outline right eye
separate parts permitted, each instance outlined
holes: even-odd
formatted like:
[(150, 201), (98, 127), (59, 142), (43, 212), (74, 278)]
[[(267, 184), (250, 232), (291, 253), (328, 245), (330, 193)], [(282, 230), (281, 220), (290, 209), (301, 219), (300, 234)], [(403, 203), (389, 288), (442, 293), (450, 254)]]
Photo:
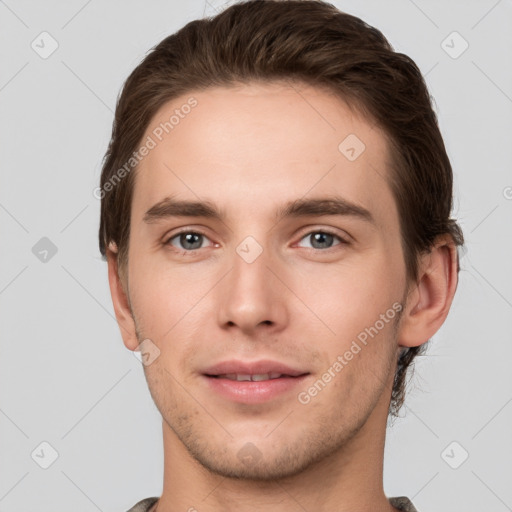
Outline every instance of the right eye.
[(199, 232), (193, 231), (183, 231), (176, 234), (167, 239), (164, 245), (170, 245), (178, 249), (178, 252), (185, 253), (189, 253), (197, 250), (203, 248), (203, 243), (205, 240), (209, 240), (205, 235)]

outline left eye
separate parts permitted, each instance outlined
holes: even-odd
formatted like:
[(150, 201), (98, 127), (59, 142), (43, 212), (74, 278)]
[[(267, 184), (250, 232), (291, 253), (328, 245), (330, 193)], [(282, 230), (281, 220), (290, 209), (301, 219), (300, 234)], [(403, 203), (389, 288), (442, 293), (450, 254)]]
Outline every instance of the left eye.
[(166, 243), (176, 247), (176, 245), (173, 241), (175, 240), (182, 245), (176, 248), (188, 251), (196, 250), (202, 248), (202, 244), (205, 239), (208, 240), (206, 236), (200, 233), (194, 232), (183, 232), (176, 235), (170, 238)]
[[(316, 231), (309, 233), (304, 237), (300, 240), (310, 240), (310, 248), (317, 249), (328, 249), (334, 245), (339, 245), (347, 242), (340, 237), (331, 233), (323, 231)], [(335, 239), (339, 239), (339, 243), (335, 244), (332, 243)]]

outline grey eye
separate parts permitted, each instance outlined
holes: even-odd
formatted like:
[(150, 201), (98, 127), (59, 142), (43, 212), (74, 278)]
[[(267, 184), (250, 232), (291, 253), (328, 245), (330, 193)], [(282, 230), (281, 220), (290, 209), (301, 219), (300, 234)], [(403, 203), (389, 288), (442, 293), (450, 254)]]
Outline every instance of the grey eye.
[[(301, 239), (310, 241), (309, 247), (316, 249), (328, 249), (334, 245), (338, 245), (344, 241), (338, 236), (327, 232), (321, 231), (316, 231), (308, 234)], [(337, 239), (340, 241), (337, 243), (333, 243)]]
[[(200, 233), (194, 232), (184, 232), (176, 235), (169, 239), (167, 243), (176, 247), (183, 250), (190, 251), (202, 248), (203, 242), (206, 237)], [(173, 241), (177, 240), (180, 245), (178, 247)]]

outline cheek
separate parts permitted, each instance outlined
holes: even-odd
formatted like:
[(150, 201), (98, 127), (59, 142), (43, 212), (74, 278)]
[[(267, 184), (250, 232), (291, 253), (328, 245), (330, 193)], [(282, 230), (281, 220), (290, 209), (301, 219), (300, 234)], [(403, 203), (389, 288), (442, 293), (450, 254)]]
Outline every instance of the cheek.
[(307, 394), (311, 391), (319, 396), (311, 400), (318, 408), (327, 407), (332, 408), (332, 414), (342, 422), (343, 418), (348, 421), (356, 417), (361, 417), (371, 410), (383, 392), (390, 383), (394, 361), (393, 320), (375, 326), (375, 320), (365, 328), (353, 330), (354, 336), (338, 336), (329, 349), (328, 363), (318, 375), (312, 385), (315, 389), (305, 390)]
[[(185, 359), (188, 363), (193, 359), (198, 347), (198, 342), (204, 339), (206, 320), (212, 317), (207, 295), (213, 284), (202, 276), (191, 276), (191, 272), (184, 267), (180, 270), (175, 270), (149, 272), (149, 266), (140, 266), (144, 271), (139, 273), (133, 272), (130, 287), (130, 298), (139, 333), (143, 339), (149, 338), (161, 350), (157, 366), (164, 365), (173, 375), (181, 372), (183, 368), (179, 369)], [(169, 374), (163, 373), (163, 382), (168, 384)], [(150, 373), (154, 371), (152, 366), (147, 368)]]
[(150, 339), (160, 347), (163, 339), (172, 333), (179, 321), (186, 313), (187, 301), (180, 297), (179, 287), (170, 288), (168, 283), (164, 280), (155, 278), (148, 273), (137, 273), (133, 272), (130, 281), (130, 302), (140, 335)]
[(301, 273), (299, 277), (294, 278), (293, 274), (289, 274), (291, 287), (304, 304), (300, 306), (310, 322), (318, 323), (327, 338), (340, 349), (365, 329), (373, 325), (396, 301), (401, 299), (400, 275), (385, 256), (375, 254), (368, 257), (354, 258), (340, 264), (311, 267), (308, 272)]
[(316, 340), (323, 350), (323, 366), (320, 370), (318, 388), (322, 390), (325, 383), (327, 390), (317, 404), (331, 401), (358, 404), (364, 409), (378, 396), (389, 376), (396, 344), (394, 340), (394, 324), (401, 297), (400, 276), (382, 254), (350, 265), (339, 265), (334, 271), (308, 273), (294, 283), (298, 295), (308, 307), (307, 315), (308, 321), (303, 324), (304, 333), (312, 330), (314, 324), (318, 324), (317, 332), (322, 333)]

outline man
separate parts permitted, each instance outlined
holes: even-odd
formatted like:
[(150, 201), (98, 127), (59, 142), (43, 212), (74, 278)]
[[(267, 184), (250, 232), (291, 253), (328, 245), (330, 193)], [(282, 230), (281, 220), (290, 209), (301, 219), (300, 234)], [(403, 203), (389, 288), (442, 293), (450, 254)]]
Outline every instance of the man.
[(381, 32), (321, 1), (251, 1), (231, 6), (213, 18), (194, 21), (160, 43), (128, 77), (116, 109), (114, 127), (101, 178), (100, 250), (107, 260), (114, 308), (126, 348), (141, 351), (150, 392), (163, 418), (164, 478), (162, 497), (142, 500), (131, 511), (312, 511), (361, 512), (417, 510), (407, 498), (386, 498), (381, 480), (387, 415), (397, 413), (403, 401), (407, 367), (445, 320), (456, 289), (459, 266), (457, 247), (463, 243), (462, 232), (450, 215), (452, 203), (452, 172), (420, 69), (406, 56), (394, 52)]

